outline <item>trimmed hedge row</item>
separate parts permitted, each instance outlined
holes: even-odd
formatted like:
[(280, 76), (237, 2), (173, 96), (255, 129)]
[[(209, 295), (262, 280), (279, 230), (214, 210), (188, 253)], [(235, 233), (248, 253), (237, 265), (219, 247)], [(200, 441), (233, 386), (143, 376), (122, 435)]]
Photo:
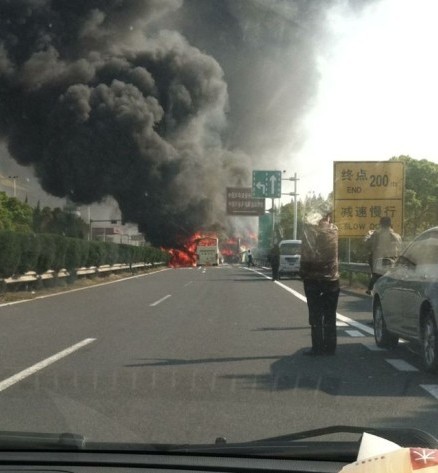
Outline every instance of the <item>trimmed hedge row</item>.
[(38, 234), (20, 233), (9, 231), (0, 231), (0, 277), (5, 278), (30, 271), (34, 271), (40, 274), (48, 270), (59, 270), (65, 268), (70, 271), (80, 267), (84, 267), (119, 264), (167, 262), (170, 254), (159, 249), (151, 247), (138, 247), (130, 245), (105, 242), (89, 241), (52, 234)]

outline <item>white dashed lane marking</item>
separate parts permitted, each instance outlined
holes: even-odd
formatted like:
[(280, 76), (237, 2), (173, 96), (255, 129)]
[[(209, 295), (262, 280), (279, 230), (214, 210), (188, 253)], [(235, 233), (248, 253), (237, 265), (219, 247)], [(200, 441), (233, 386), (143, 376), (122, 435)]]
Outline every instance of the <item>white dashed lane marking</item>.
[(89, 338), (83, 340), (80, 342), (63, 350), (52, 356), (43, 360), (24, 370), (0, 382), (0, 391), (4, 391), (4, 390), (52, 364), (69, 355), (88, 345), (96, 340), (95, 338)]
[(153, 303), (150, 304), (150, 307), (154, 307), (156, 306), (165, 300), (171, 297), (171, 295), (169, 294), (165, 296), (158, 300)]
[(387, 351), (386, 349), (378, 347), (375, 343), (363, 343), (363, 345), (371, 351)]
[(427, 385), (422, 384), (420, 387), (425, 390), (436, 399), (438, 399), (438, 385)]
[(361, 332), (357, 330), (345, 330), (345, 334), (346, 333), (352, 337), (364, 337), (365, 335)]
[(419, 370), (410, 364), (405, 361), (401, 359), (386, 359), (386, 361), (399, 371), (408, 372), (415, 372), (419, 371)]
[(346, 323), (350, 326), (354, 327), (370, 335), (374, 335), (374, 329), (368, 326), (354, 320), (339, 313), (337, 313), (337, 319)]

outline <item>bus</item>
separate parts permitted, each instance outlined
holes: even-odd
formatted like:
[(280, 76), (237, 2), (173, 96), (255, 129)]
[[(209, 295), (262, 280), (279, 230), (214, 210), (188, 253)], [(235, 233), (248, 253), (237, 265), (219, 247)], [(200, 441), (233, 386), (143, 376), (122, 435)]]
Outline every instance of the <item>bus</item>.
[(197, 266), (208, 266), (212, 265), (217, 266), (219, 263), (219, 251), (218, 238), (211, 236), (204, 236), (200, 238), (199, 237), (196, 250), (197, 258)]
[(240, 238), (235, 237), (231, 237), (221, 241), (219, 246), (221, 254), (225, 263), (232, 264), (239, 263), (241, 260), (241, 253)]

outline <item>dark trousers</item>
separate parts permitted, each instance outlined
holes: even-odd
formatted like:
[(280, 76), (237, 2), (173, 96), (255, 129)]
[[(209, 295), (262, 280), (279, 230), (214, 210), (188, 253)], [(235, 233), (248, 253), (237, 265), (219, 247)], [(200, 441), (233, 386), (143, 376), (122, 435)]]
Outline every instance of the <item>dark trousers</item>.
[(368, 288), (369, 292), (370, 291), (373, 289), (375, 282), (383, 275), (376, 273), (373, 272), (369, 281)]
[(337, 343), (336, 322), (336, 313), (338, 300), (340, 289), (338, 280), (333, 281), (304, 280), (304, 289), (307, 300), (309, 315), (309, 324), (311, 325), (312, 345), (312, 349), (317, 353), (326, 353), (330, 354), (335, 352)]
[(279, 265), (274, 265), (271, 267), (272, 271), (272, 279), (274, 280), (278, 280), (279, 278)]

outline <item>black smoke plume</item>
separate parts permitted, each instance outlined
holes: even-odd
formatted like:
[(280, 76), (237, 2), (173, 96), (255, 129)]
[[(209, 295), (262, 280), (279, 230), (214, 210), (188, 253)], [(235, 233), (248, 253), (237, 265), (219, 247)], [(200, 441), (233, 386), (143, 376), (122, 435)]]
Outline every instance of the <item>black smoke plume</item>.
[[(177, 244), (179, 237), (224, 220), (224, 187), (249, 184), (250, 170), (267, 154), (281, 147), (286, 133), (301, 115), (315, 85), (314, 51), (317, 39), (323, 30), (324, 10), (336, 0), (309, 2), (277, 0), (268, 7), (259, 0), (217, 1), (213, 0), (87, 0), (0, 0), (0, 139), (6, 141), (10, 153), (19, 164), (32, 166), (44, 190), (57, 197), (66, 197), (79, 204), (98, 202), (110, 195), (115, 198), (126, 221), (135, 222), (153, 244), (169, 246)], [(293, 88), (282, 77), (285, 71), (291, 74)], [(299, 73), (290, 72), (299, 63)]]

